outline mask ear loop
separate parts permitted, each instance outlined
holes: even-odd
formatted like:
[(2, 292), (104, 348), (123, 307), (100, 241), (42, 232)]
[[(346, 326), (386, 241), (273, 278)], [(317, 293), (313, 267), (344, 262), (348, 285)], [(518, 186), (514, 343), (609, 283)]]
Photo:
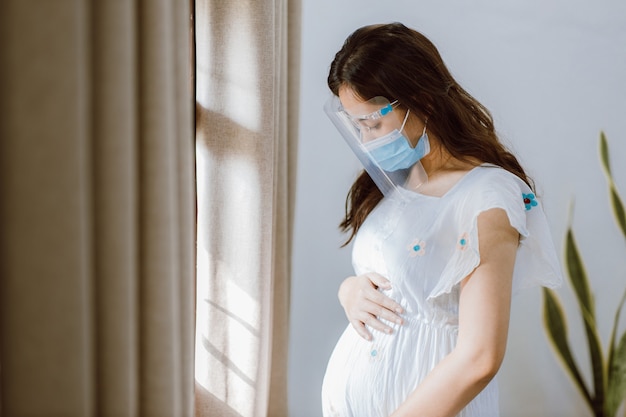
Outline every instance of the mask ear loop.
[(407, 109), (407, 111), (404, 119), (402, 123), (401, 127), (399, 131), (402, 132), (408, 119), (409, 114), (410, 110), (411, 109)]
[[(411, 173), (405, 184), (405, 188), (415, 191), (417, 190), (428, 182), (428, 175), (423, 166), (421, 161), (417, 161), (411, 169)], [(419, 140), (423, 138), (426, 133), (428, 118), (426, 118), (424, 122), (424, 128), (421, 136)]]

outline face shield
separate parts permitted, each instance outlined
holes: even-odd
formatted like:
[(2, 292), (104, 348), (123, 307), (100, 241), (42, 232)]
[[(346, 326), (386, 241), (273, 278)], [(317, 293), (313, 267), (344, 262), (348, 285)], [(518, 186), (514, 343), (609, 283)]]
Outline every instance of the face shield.
[(412, 147), (408, 139), (402, 132), (409, 116), (408, 110), (402, 115), (397, 114), (400, 110), (397, 101), (392, 102), (382, 97), (376, 97), (362, 103), (358, 107), (350, 109), (351, 114), (345, 110), (337, 96), (331, 96), (324, 106), (324, 110), (362, 164), (379, 189), (386, 197), (397, 193), (399, 189), (404, 189), (414, 191), (427, 181), (427, 175), (420, 161), (430, 150), (426, 128), (419, 139), (416, 146)]

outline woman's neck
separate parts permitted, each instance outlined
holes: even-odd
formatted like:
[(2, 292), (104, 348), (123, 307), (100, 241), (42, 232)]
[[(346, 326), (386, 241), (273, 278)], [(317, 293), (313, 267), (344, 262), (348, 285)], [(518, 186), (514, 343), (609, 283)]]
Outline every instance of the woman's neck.
[(430, 178), (444, 172), (455, 171), (466, 171), (480, 164), (482, 162), (472, 159), (465, 161), (461, 160), (455, 157), (451, 154), (436, 140), (431, 140), (430, 144), (431, 148), (430, 152), (421, 160), (423, 166), (429, 178)]
[(437, 143), (431, 143), (431, 151), (420, 161), (427, 177), (425, 178), (419, 175), (415, 178), (409, 178), (409, 184), (412, 183), (416, 190), (423, 194), (437, 196), (443, 195), (466, 173), (476, 166), (480, 165), (481, 161), (463, 161), (453, 156)]

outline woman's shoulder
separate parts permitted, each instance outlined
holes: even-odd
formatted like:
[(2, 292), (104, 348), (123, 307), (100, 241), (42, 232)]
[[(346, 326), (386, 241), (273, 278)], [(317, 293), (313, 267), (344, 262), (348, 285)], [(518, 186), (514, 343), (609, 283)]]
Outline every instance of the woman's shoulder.
[(497, 165), (486, 163), (474, 167), (468, 175), (467, 186), (475, 191), (479, 189), (492, 190), (507, 188), (519, 189), (520, 191), (529, 192), (530, 188), (525, 181), (515, 174)]
[(535, 195), (525, 181), (513, 173), (501, 167), (491, 164), (481, 164), (470, 171), (464, 180), (463, 187), (459, 187), (457, 195), (456, 204), (462, 210), (468, 212), (481, 212), (490, 208), (498, 207), (513, 211), (524, 210), (524, 202), (529, 199), (535, 201)]

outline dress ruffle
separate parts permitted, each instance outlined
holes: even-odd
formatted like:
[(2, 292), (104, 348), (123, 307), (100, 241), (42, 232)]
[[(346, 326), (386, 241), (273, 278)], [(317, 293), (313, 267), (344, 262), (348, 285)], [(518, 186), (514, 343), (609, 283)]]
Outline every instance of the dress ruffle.
[(520, 245), (517, 252), (513, 277), (513, 294), (524, 288), (539, 286), (554, 288), (562, 284), (562, 274), (559, 260), (553, 244), (543, 207), (527, 184), (516, 176), (501, 168), (491, 165), (483, 165), (484, 169), (478, 173), (482, 178), (475, 178), (463, 200), (463, 205), (455, 225), (460, 239), (464, 239), (463, 246), (459, 244), (443, 271), (437, 284), (427, 298), (431, 299), (449, 293), (480, 264), (478, 217), (487, 210), (500, 209), (505, 211), (511, 225), (520, 233)]

